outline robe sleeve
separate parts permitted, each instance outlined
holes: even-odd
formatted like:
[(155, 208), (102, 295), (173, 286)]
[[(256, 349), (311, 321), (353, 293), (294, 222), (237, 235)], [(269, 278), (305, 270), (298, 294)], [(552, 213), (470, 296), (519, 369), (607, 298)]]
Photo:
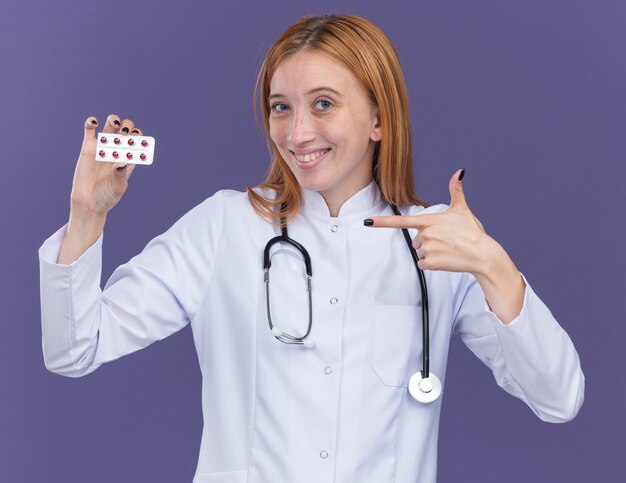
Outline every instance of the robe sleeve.
[(576, 416), (584, 400), (585, 379), (577, 352), (571, 340), (547, 307), (535, 293), (525, 277), (520, 273), (526, 285), (522, 310), (518, 316), (508, 324), (504, 324), (490, 308), (481, 287), (475, 277), (469, 273), (464, 275), (461, 284), (464, 295), (462, 302), (454, 322), (454, 332), (458, 333), (465, 345), (484, 363), (491, 369), (498, 385), (508, 393), (524, 401), (539, 418), (548, 422), (567, 422)]
[(67, 223), (45, 241), (39, 249), (42, 348), (45, 367), (52, 372), (69, 377), (80, 377), (95, 371), (100, 365), (136, 351), (168, 336), (183, 328), (193, 319), (199, 308), (212, 272), (223, 217), (223, 194), (218, 192), (189, 211), (164, 233), (151, 240), (141, 253), (116, 269), (101, 290), (102, 246), (104, 234), (75, 261), (68, 265), (56, 263), (67, 228)]

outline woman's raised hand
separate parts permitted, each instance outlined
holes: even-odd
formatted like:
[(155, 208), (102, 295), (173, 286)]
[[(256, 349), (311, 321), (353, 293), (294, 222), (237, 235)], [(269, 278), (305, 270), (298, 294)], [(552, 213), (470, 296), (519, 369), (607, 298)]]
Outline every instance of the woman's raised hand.
[(372, 217), (374, 227), (415, 228), (419, 230), (413, 241), (413, 246), (417, 251), (419, 259), (418, 265), (420, 269), (460, 272), (469, 272), (475, 275), (489, 269), (494, 264), (492, 260), (501, 255), (502, 250), (498, 243), (486, 233), (481, 223), (470, 210), (464, 195), (461, 175), (464, 171), (459, 170), (450, 178), (449, 187), (451, 199), (448, 210), (442, 213), (424, 214), (409, 216), (376, 216)]
[[(89, 215), (95, 215), (104, 216), (117, 204), (127, 189), (129, 178), (136, 165), (123, 162), (118, 163), (102, 162), (96, 161), (97, 135), (99, 124), (95, 117), (89, 117), (86, 121), (84, 127), (84, 138), (74, 175), (71, 196), (71, 208), (73, 212)], [(121, 121), (118, 115), (109, 114), (102, 132), (113, 133), (142, 135), (141, 130), (135, 127), (133, 121), (129, 119)]]
[(490, 308), (504, 324), (508, 324), (516, 318), (521, 312), (526, 291), (526, 285), (519, 271), (502, 246), (485, 232), (483, 225), (472, 213), (466, 201), (462, 183), (464, 170), (455, 173), (450, 180), (449, 185), (451, 201), (446, 212), (408, 216), (384, 216), (372, 217), (372, 226), (379, 227), (406, 228), (416, 228), (419, 232), (413, 240), (413, 246), (416, 250), (419, 258), (418, 267), (424, 270), (442, 270), (454, 272), (468, 272), (475, 276), (483, 291)]

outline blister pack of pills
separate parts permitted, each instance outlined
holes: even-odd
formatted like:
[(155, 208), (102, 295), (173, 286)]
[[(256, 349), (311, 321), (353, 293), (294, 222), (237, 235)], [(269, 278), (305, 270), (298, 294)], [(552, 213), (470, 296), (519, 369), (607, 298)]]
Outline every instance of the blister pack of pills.
[(97, 134), (98, 142), (96, 152), (96, 161), (110, 162), (115, 163), (123, 162), (136, 164), (149, 165), (153, 162), (155, 142), (154, 138), (150, 136), (128, 135), (123, 135), (115, 133), (104, 133), (102, 132)]

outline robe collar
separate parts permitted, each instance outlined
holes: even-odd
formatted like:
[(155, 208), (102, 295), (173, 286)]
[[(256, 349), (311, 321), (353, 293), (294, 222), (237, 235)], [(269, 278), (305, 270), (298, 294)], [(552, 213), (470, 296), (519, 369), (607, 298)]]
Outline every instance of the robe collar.
[(337, 217), (331, 217), (327, 204), (322, 195), (317, 191), (301, 189), (302, 209), (303, 214), (326, 219), (351, 219), (361, 217), (366, 218), (371, 215), (373, 216), (380, 212), (387, 204), (384, 200), (381, 192), (376, 182), (373, 178), (370, 183), (352, 196), (341, 206)]

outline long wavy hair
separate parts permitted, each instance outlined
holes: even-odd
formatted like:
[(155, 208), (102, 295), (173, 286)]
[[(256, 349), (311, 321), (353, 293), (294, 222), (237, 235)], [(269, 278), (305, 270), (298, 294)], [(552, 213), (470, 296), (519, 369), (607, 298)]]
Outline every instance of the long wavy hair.
[(268, 173), (264, 182), (256, 187), (274, 189), (277, 194), (276, 199), (267, 199), (247, 186), (246, 190), (252, 207), (261, 217), (274, 224), (280, 224), (280, 209), (275, 209), (285, 203), (284, 215), (288, 224), (297, 214), (301, 206), (300, 188), (297, 180), (270, 137), (269, 122), (270, 108), (268, 100), (271, 80), (278, 66), (290, 56), (304, 49), (317, 50), (340, 62), (354, 74), (380, 112), (382, 136), (375, 149), (372, 174), (387, 202), (399, 206), (408, 204), (430, 206), (418, 198), (415, 192), (412, 162), (411, 128), (407, 92), (403, 73), (396, 51), (386, 34), (366, 18), (350, 15), (340, 16), (328, 15), (324, 16), (306, 16), (285, 31), (269, 50), (260, 68), (254, 91), (254, 112), (258, 123), (260, 116), (263, 123), (263, 130), (272, 158)]

